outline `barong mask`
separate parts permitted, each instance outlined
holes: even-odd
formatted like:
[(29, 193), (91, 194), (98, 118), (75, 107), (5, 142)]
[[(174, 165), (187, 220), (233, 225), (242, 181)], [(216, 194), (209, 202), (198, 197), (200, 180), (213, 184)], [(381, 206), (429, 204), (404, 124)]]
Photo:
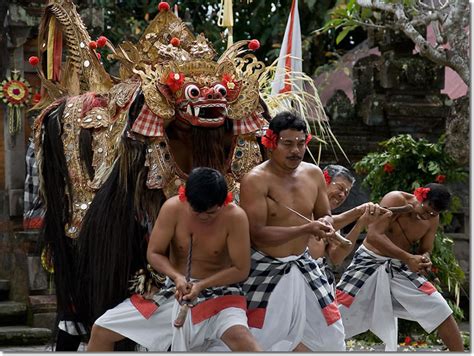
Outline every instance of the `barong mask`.
[[(137, 43), (126, 41), (115, 47), (104, 35), (96, 41), (92, 41), (72, 2), (67, 0), (51, 0), (45, 10), (39, 36), (39, 56), (35, 62), (43, 85), (47, 88), (47, 93), (37, 108), (43, 108), (54, 101), (40, 116), (35, 125), (35, 147), (41, 150), (43, 117), (65, 101), (65, 108), (59, 119), (65, 129), (62, 137), (71, 183), (72, 217), (66, 224), (66, 234), (71, 237), (77, 237), (82, 223), (96, 192), (109, 177), (119, 156), (124, 157), (123, 162), (136, 162), (136, 157), (120, 138), (143, 143), (147, 146), (144, 166), (148, 168), (146, 175), (146, 189), (162, 190), (166, 198), (176, 194), (179, 186), (185, 182), (186, 174), (176, 163), (166, 131), (175, 120), (192, 127), (193, 137), (191, 157), (193, 166), (207, 166), (216, 168), (225, 173), (229, 189), (238, 197), (239, 179), (262, 160), (256, 137), (266, 122), (259, 92), (259, 81), (266, 68), (251, 52), (258, 48), (258, 40), (247, 40), (236, 42), (219, 57), (203, 34), (195, 36), (164, 2), (159, 4), (159, 12), (146, 29)], [(120, 63), (119, 78), (113, 77), (106, 72), (98, 57), (97, 48), (105, 46), (109, 52), (108, 57)], [(92, 161), (88, 170), (79, 158), (82, 131), (90, 131), (92, 139)], [(67, 60), (60, 79), (49, 75), (50, 57), (61, 59), (62, 53), (67, 53)], [(67, 50), (49, 56), (63, 41)], [(125, 163), (120, 166), (121, 176), (125, 176), (129, 169)], [(222, 149), (226, 138), (228, 147)], [(155, 208), (151, 216), (158, 215)], [(37, 154), (41, 161), (41, 151)]]

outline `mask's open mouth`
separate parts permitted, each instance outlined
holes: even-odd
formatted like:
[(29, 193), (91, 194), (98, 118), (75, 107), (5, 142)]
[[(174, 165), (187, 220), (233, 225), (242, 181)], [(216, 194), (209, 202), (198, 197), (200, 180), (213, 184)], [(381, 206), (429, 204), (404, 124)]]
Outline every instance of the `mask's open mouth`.
[(225, 120), (227, 112), (227, 102), (222, 100), (207, 100), (204, 102), (189, 102), (179, 107), (179, 112), (180, 116), (187, 121), (196, 126), (217, 127), (222, 125)]

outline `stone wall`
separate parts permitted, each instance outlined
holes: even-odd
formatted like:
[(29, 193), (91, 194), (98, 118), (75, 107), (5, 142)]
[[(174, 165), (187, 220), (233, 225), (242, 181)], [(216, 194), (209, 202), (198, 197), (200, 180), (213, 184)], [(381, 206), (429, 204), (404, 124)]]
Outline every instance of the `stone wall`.
[[(350, 161), (349, 163), (334, 144), (328, 146), (323, 150), (321, 164), (322, 168), (328, 164), (341, 164), (351, 169), (352, 165), (368, 153), (379, 150), (378, 143), (400, 134), (410, 134), (416, 138), (424, 138), (435, 143), (441, 134), (445, 133), (447, 120), (450, 114), (453, 103), (445, 94), (441, 94), (444, 84), (444, 68), (437, 65), (418, 55), (413, 55), (413, 42), (404, 39), (400, 34), (384, 33), (370, 33), (371, 47), (378, 45), (381, 55), (372, 55), (362, 58), (353, 65), (353, 82), (354, 104), (343, 91), (337, 91), (327, 102), (325, 109), (329, 118), (331, 129)], [(470, 258), (469, 237), (470, 195), (468, 182), (448, 185), (451, 192), (460, 198), (463, 208), (454, 214), (453, 223), (447, 229), (447, 233), (455, 240), (454, 252), (466, 274), (465, 290), (469, 292)], [(355, 175), (357, 180), (347, 200), (335, 213), (345, 211), (369, 200), (369, 192), (360, 186), (363, 177)], [(351, 259), (347, 259), (337, 271), (343, 271)]]

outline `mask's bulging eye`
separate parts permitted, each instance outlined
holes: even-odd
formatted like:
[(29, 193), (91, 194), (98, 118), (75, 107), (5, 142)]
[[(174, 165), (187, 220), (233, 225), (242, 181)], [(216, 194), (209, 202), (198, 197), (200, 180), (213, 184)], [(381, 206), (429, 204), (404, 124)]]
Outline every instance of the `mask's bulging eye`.
[(186, 99), (191, 100), (196, 99), (198, 98), (200, 94), (200, 90), (196, 85), (192, 84), (188, 86), (187, 86), (185, 90), (185, 95)]
[(216, 84), (214, 87), (214, 91), (217, 93), (221, 94), (222, 97), (225, 97), (227, 94), (227, 89), (221, 84)]

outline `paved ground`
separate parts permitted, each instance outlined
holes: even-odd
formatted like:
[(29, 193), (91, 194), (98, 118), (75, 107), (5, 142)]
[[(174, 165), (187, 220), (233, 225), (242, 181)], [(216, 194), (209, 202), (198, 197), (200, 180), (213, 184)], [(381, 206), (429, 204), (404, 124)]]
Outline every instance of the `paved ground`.
[[(32, 352), (39, 353), (47, 353), (52, 352), (50, 348), (41, 344), (40, 346), (20, 346), (4, 347), (0, 347), (0, 352), (7, 353), (19, 353), (24, 352), (28, 353)], [(375, 345), (368, 347), (357, 345), (352, 346), (354, 347), (348, 347), (348, 351), (359, 352), (384, 352), (384, 345), (380, 344), (381, 345)], [(412, 352), (414, 351), (433, 352), (437, 352), (442, 351), (442, 347), (421, 347), (413, 348), (401, 347), (398, 351), (408, 351)], [(81, 344), (79, 351), (85, 351), (85, 344)]]
[[(48, 353), (52, 351), (49, 345), (42, 345), (36, 346), (32, 346), (0, 346), (0, 352), (7, 353), (29, 353), (33, 352), (38, 353)], [(380, 344), (368, 346), (363, 346), (356, 342), (351, 342), (351, 339), (347, 343), (347, 351), (358, 352), (384, 352), (384, 345)], [(430, 347), (399, 347), (399, 351), (406, 352), (437, 352), (444, 351), (442, 346), (432, 346)], [(470, 331), (469, 323), (464, 322), (460, 324), (460, 329), (463, 331)], [(80, 351), (85, 351), (85, 344), (81, 344), (79, 350)], [(470, 352), (467, 349), (466, 352)]]

